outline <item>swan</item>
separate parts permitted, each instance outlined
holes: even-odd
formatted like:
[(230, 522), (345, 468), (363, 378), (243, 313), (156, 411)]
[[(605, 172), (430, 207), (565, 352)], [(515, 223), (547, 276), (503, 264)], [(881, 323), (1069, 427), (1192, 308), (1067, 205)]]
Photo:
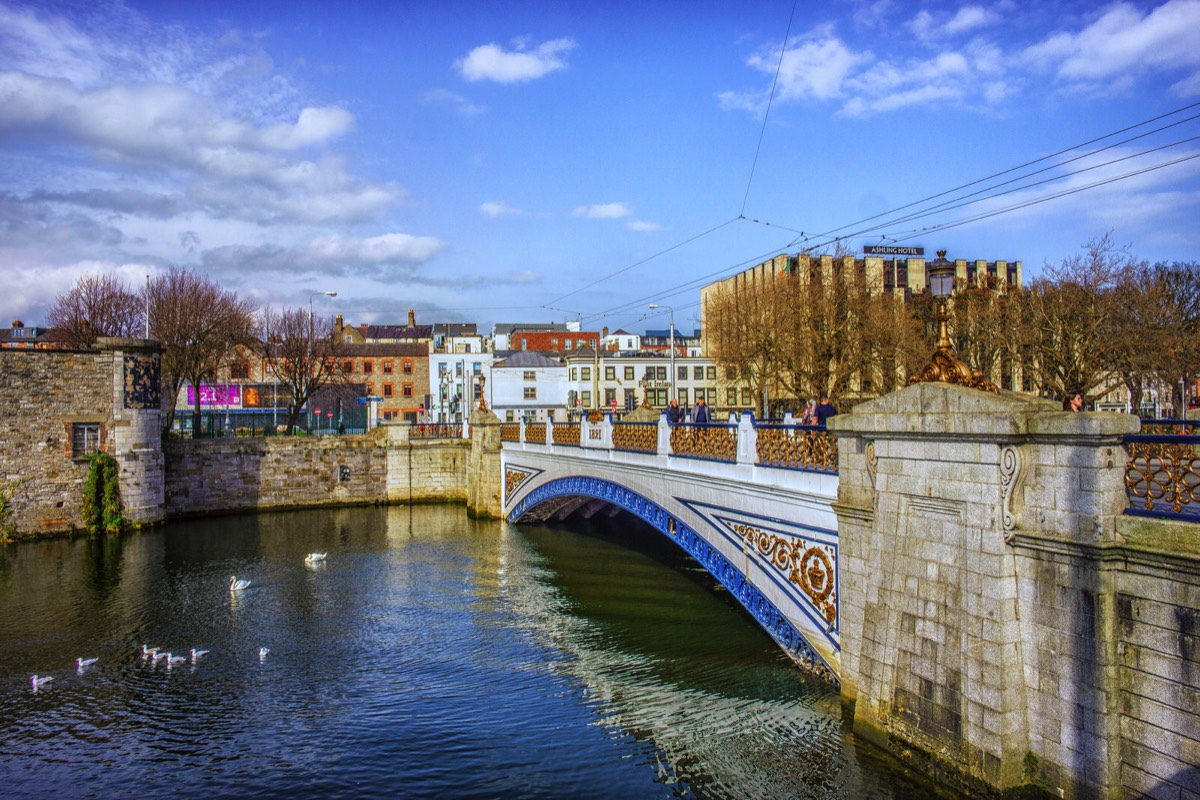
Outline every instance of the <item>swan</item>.
[(174, 664), (182, 663), (188, 661), (187, 657), (183, 656), (174, 656), (169, 652), (165, 654), (167, 662), (168, 667)]
[(260, 647), (259, 654), (260, 660), (264, 659), (270, 651), (270, 648), (266, 647)]
[(39, 677), (38, 675), (34, 674), (31, 679), (31, 686), (35, 689), (53, 680), (52, 676)]
[(141, 644), (141, 650), (143, 658), (149, 657), (157, 654), (161, 648), (156, 646), (154, 647), (150, 647), (145, 644)]
[(86, 658), (78, 657), (77, 660), (78, 669), (82, 669), (89, 666), (94, 664), (98, 661), (98, 657), (90, 658)]
[(230, 588), (231, 592), (240, 591), (249, 587), (251, 582), (247, 579), (238, 580), (235, 575), (230, 577)]
[(310, 564), (325, 561), (327, 554), (326, 552), (313, 552), (305, 557), (305, 562)]
[(156, 652), (152, 654), (152, 664), (156, 664), (160, 659), (166, 659), (171, 655), (167, 652)]
[(192, 647), (191, 652), (191, 659), (193, 663), (202, 656), (208, 653), (208, 650), (198, 650)]

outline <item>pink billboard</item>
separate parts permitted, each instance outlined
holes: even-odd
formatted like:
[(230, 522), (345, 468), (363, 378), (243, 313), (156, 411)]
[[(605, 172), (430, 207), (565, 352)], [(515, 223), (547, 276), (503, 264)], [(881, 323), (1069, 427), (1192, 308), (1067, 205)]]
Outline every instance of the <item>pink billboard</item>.
[[(200, 387), (200, 406), (218, 406), (241, 407), (241, 385), (202, 385)], [(190, 407), (195, 405), (195, 387), (190, 385), (187, 388), (187, 403)]]

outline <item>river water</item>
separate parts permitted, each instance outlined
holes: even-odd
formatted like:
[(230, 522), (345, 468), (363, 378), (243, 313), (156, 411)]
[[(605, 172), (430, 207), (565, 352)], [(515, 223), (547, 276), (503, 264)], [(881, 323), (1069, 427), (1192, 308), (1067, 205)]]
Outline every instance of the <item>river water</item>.
[[(139, 536), (12, 545), (0, 548), (0, 784), (4, 798), (162, 796), (332, 798), (928, 798), (936, 789), (844, 731), (838, 697), (828, 687), (801, 674), (741, 607), (663, 536), (634, 524), (582, 531), (469, 520), (460, 506), (288, 512), (175, 523)], [(143, 643), (187, 657), (192, 647), (210, 651), (172, 664), (142, 657)], [(307, 567), (303, 557), (314, 550), (329, 553), (322, 565)], [(244, 592), (229, 591), (231, 575), (252, 581)], [(54, 679), (34, 690), (32, 674)], [(99, 659), (80, 670), (77, 657)]]

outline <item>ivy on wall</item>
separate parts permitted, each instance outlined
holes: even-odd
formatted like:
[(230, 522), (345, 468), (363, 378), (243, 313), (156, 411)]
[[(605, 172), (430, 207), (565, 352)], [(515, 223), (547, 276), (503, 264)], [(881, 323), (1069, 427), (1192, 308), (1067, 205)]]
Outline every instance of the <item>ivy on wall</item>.
[(91, 533), (118, 533), (126, 526), (127, 522), (123, 515), (123, 505), (120, 497), (118, 464), (112, 456), (103, 452), (99, 452), (90, 458), (90, 465), (84, 488), (81, 511), (85, 528)]

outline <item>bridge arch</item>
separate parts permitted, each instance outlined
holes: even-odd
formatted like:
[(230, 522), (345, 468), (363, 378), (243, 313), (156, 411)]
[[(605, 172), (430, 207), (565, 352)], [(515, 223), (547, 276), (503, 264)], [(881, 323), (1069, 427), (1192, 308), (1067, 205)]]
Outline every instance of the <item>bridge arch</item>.
[(700, 564), (735, 597), (759, 624), (805, 669), (836, 685), (839, 681), (837, 673), (781, 610), (728, 558), (692, 527), (662, 506), (639, 493), (612, 481), (593, 476), (573, 475), (547, 480), (526, 493), (508, 514), (508, 522), (516, 523), (524, 519), (541, 521), (552, 515), (562, 500), (590, 499), (600, 501), (633, 514), (672, 540)]

